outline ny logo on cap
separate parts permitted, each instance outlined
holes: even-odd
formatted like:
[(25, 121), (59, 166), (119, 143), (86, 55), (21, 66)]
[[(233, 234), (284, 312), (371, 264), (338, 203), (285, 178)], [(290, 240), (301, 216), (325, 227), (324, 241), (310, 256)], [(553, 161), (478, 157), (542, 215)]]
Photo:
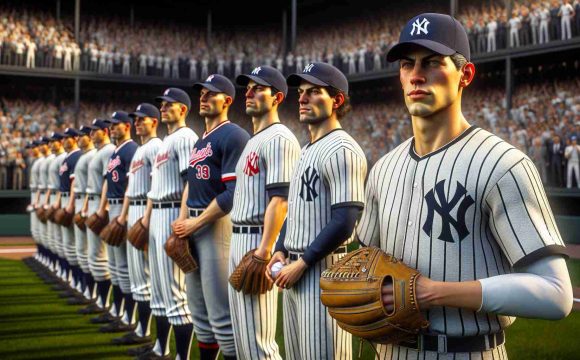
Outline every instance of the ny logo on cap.
[(170, 93), (170, 89), (167, 89), (164, 93), (163, 95), (165, 96), (169, 94)]
[(313, 70), (314, 64), (310, 63), (311, 64), (306, 65), (303, 70), (303, 73), (307, 73), (311, 72), (312, 68)]
[(65, 132), (69, 132), (69, 129), (71, 128), (67, 128), (66, 127)]
[(117, 114), (117, 112), (114, 112), (112, 115), (112, 117), (115, 117)]
[(250, 73), (253, 75), (258, 75), (262, 69), (260, 68), (262, 67), (257, 67)]
[(210, 75), (206, 80), (206, 82), (211, 82), (213, 80), (214, 76), (215, 75)]
[(428, 31), (427, 26), (431, 23), (425, 18), (424, 18), (420, 21), (419, 22), (419, 18), (417, 18), (412, 25), (413, 25), (413, 27), (410, 33), (410, 35), (414, 36), (415, 35), (420, 35), (421, 33), (428, 34)]
[(139, 105), (136, 110), (139, 111), (141, 110), (141, 105)]
[(92, 122), (92, 124), (96, 124), (97, 120), (98, 119), (94, 119)]

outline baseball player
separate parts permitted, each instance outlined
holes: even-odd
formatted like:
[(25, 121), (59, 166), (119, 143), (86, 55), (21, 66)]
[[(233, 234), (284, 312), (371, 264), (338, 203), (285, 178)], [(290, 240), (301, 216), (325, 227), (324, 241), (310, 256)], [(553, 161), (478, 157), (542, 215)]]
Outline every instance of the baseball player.
[[(467, 34), (459, 22), (448, 15), (428, 13), (413, 17), (401, 32), (399, 43), (389, 50), (387, 61), (399, 61), (400, 79), (407, 108), (412, 118), (414, 137), (404, 142), (377, 162), (370, 173), (367, 185), (364, 212), (357, 228), (358, 239), (364, 244), (379, 247), (422, 273), (417, 281), (416, 296), (419, 306), (430, 322), (430, 327), (413, 342), (379, 346), (380, 358), (433, 359), (506, 359), (504, 330), (519, 316), (553, 319), (565, 317), (572, 308), (572, 290), (563, 255), (565, 248), (557, 228), (537, 171), (530, 159), (514, 147), (490, 133), (468, 123), (461, 111), (462, 90), (469, 86), (475, 74), (474, 65), (469, 62), (470, 54)], [(387, 283), (382, 288), (383, 302), (388, 312), (394, 307), (393, 286)]]
[[(80, 148), (81, 154), (74, 169), (74, 181), (72, 185), (74, 196), (74, 210), (81, 213), (83, 207), (88, 185), (88, 167), (94, 156), (97, 151), (90, 137), (91, 128), (84, 126), (80, 126), (77, 143)], [(86, 230), (81, 230), (75, 223), (74, 227), (75, 245), (75, 251), (82, 278), (82, 292), (86, 300), (90, 302), (91, 308), (94, 308), (95, 296), (95, 281), (90, 272), (88, 257), (88, 247)], [(87, 311), (80, 308), (81, 314)], [(79, 299), (79, 303), (86, 302)], [(86, 213), (81, 215), (86, 217)]]
[[(160, 113), (156, 106), (146, 103), (138, 105), (135, 111), (129, 115), (133, 120), (136, 133), (140, 138), (141, 146), (136, 150), (131, 162), (127, 188), (119, 220), (120, 224), (127, 224), (129, 229), (144, 215), (147, 201), (147, 193), (150, 189), (151, 179), (151, 171), (157, 154), (162, 142), (157, 136), (157, 128), (160, 117)], [(149, 304), (151, 297), (151, 290), (148, 259), (145, 252), (137, 249), (131, 244), (127, 242), (127, 259), (132, 297), (137, 302), (138, 320), (136, 329), (119, 338), (114, 338), (112, 342), (118, 344), (142, 344), (151, 342), (150, 333), (151, 311)]]
[(220, 349), (225, 359), (235, 359), (236, 353), (228, 297), (228, 263), (232, 225), (229, 213), (231, 211), (236, 180), (235, 167), (249, 137), (247, 132), (228, 120), (228, 111), (235, 98), (235, 87), (226, 77), (217, 74), (209, 75), (205, 82), (194, 83), (194, 89), (200, 92), (200, 116), (204, 117), (206, 130), (201, 138), (196, 142), (190, 158), (187, 170), (187, 184), (184, 189), (179, 220), (172, 225), (176, 235), (183, 238), (193, 235), (192, 250), (198, 260), (200, 270), (186, 274), (187, 296), (202, 359), (214, 359)]
[[(116, 111), (105, 121), (111, 124), (111, 138), (115, 141), (116, 147), (109, 159), (106, 170), (105, 180), (102, 190), (99, 208), (96, 213), (100, 216), (105, 216), (107, 207), (109, 212), (109, 221), (117, 221), (116, 218), (120, 215), (127, 186), (131, 161), (138, 146), (131, 138), (130, 130), (132, 126), (132, 119), (125, 111)], [(127, 259), (127, 244), (124, 240), (119, 246), (107, 245), (108, 263), (111, 279), (115, 314), (119, 319), (101, 327), (98, 331), (105, 332), (116, 332), (133, 330), (135, 326), (133, 322), (135, 305), (131, 292)]]
[(39, 220), (36, 215), (35, 210), (37, 191), (37, 187), (39, 175), (39, 165), (44, 155), (40, 152), (40, 144), (35, 140), (26, 145), (26, 148), (31, 159), (30, 168), (29, 184), (30, 194), (31, 192), (30, 205), (26, 208), (30, 214), (30, 222), (31, 234), (33, 239), (37, 245), (37, 252), (33, 258), (39, 262), (40, 262), (44, 252), (41, 240), (39, 236), (39, 225), (38, 227)]
[(568, 0), (563, 0), (559, 10), (558, 14), (561, 18), (561, 26), (562, 32), (561, 39), (566, 40), (571, 39), (572, 35), (571, 28), (571, 20), (575, 15), (574, 7), (570, 3)]
[[(63, 147), (66, 153), (59, 169), (59, 207), (63, 208), (69, 213), (74, 213), (74, 189), (72, 186), (74, 182), (74, 170), (80, 156), (81, 152), (77, 144), (77, 139), (80, 134), (75, 129), (67, 128), (63, 134)], [(64, 257), (70, 270), (71, 284), (73, 291), (70, 293), (74, 296), (69, 299), (69, 304), (81, 304), (85, 303), (82, 293), (82, 275), (76, 255), (76, 249), (74, 231), (73, 227), (58, 226), (60, 227)]]
[[(269, 66), (259, 66), (247, 75), (240, 75), (236, 80), (239, 85), (246, 87), (246, 113), (251, 116), (254, 127), (254, 135), (248, 142), (236, 166), (236, 188), (231, 216), (234, 225), (230, 251), (229, 274), (235, 269), (244, 255), (255, 248), (254, 256), (264, 259), (268, 259), (286, 216), (288, 191), (291, 175), (300, 153), (300, 146), (294, 134), (279, 121), (278, 108), (287, 95), (287, 83), (281, 72)], [(275, 341), (278, 293), (276, 288), (262, 295), (247, 295), (234, 291), (230, 286), (229, 291), (230, 305), (236, 345), (236, 352), (239, 359), (281, 359), (278, 346)]]
[[(50, 150), (47, 137), (42, 137), (37, 140), (39, 144), (39, 150), (41, 154), (41, 158), (37, 162), (38, 164), (36, 169), (37, 173), (36, 177), (37, 181), (37, 187), (34, 205), (35, 208), (44, 207), (45, 203), (48, 181), (48, 170), (49, 160), (54, 157)], [(40, 221), (37, 222), (38, 230), (37, 230), (39, 242), (42, 243), (42, 248), (41, 261), (47, 270), (48, 275), (44, 280), (47, 282), (55, 282), (50, 276), (50, 271), (52, 270), (53, 260), (53, 254), (47, 241), (47, 224)]]
[(139, 359), (170, 359), (169, 350), (169, 335), (173, 326), (175, 334), (177, 358), (188, 360), (193, 333), (191, 313), (187, 305), (187, 296), (185, 290), (185, 276), (176, 264), (165, 254), (164, 246), (171, 233), (171, 224), (179, 215), (180, 202), (186, 180), (186, 172), (191, 152), (198, 137), (195, 132), (186, 126), (186, 118), (191, 106), (191, 100), (186, 92), (177, 88), (169, 88), (155, 100), (161, 103), (161, 121), (167, 125), (168, 134), (163, 140), (154, 162), (151, 177), (151, 189), (148, 193), (147, 207), (142, 223), (150, 232), (148, 252), (151, 281), (151, 296), (150, 307), (156, 322), (157, 339), (154, 346), (146, 345), (135, 350), (132, 354), (139, 355)]
[[(88, 165), (87, 182), (87, 188), (82, 213), (90, 216), (96, 212), (99, 208), (101, 200), (101, 194), (109, 160), (115, 148), (111, 143), (109, 135), (109, 123), (101, 119), (94, 119), (91, 125), (86, 126), (90, 131), (90, 137), (96, 148), (96, 152), (93, 156)], [(108, 323), (116, 319), (115, 315), (117, 310), (113, 307), (109, 308), (109, 294), (111, 286), (111, 275), (108, 268), (107, 262), (108, 256), (106, 244), (91, 229), (87, 228), (88, 261), (89, 269), (96, 283), (97, 296), (97, 300), (94, 305), (90, 305), (83, 311), (87, 313), (103, 313), (98, 316), (91, 319), (91, 323)]]
[(308, 125), (311, 140), (303, 149), (291, 179), (288, 197), (288, 213), (285, 226), (276, 244), (275, 252), (268, 265), (269, 272), (275, 263), (279, 262), (285, 265), (275, 277), (276, 285), (286, 290), (284, 294), (284, 334), (287, 359), (352, 359), (351, 335), (339, 328), (320, 301), (319, 279), (322, 272), (346, 253), (346, 244), (351, 242), (355, 222), (363, 207), (364, 187), (367, 165), (364, 153), (354, 139), (341, 128), (340, 122), (350, 109), (348, 94), (348, 82), (343, 73), (332, 65), (316, 62), (305, 66), (302, 73), (290, 75), (287, 79), (288, 86), (298, 86), (300, 122)]

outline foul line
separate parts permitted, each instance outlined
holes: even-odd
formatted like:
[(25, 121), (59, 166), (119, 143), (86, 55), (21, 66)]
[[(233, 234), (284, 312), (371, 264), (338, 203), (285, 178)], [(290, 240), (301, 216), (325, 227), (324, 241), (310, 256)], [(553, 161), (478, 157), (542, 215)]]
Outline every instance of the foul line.
[(35, 247), (31, 247), (29, 248), (16, 248), (0, 249), (0, 254), (23, 253), (27, 253), (36, 251), (36, 249)]

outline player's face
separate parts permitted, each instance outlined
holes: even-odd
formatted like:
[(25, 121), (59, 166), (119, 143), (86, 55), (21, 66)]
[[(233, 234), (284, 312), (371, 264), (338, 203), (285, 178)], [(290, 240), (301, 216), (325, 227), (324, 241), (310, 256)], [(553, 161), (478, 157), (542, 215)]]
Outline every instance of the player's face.
[(315, 124), (325, 120), (331, 116), (333, 109), (333, 99), (325, 88), (305, 82), (302, 82), (298, 89), (299, 99), (299, 118), (301, 123)]
[(83, 135), (79, 137), (78, 142), (79, 146), (83, 148), (85, 148), (89, 146), (91, 140), (89, 135)]
[(181, 119), (182, 115), (186, 110), (186, 106), (182, 104), (175, 102), (171, 103), (166, 101), (162, 101), (160, 109), (162, 121), (164, 123), (174, 123)]
[(50, 144), (51, 151), (54, 153), (56, 153), (60, 151), (62, 147), (62, 142), (60, 141), (51, 141)]
[(129, 125), (124, 123), (119, 123), (117, 124), (112, 124), (111, 129), (111, 137), (116, 141), (124, 138), (130, 129)]
[(106, 134), (105, 130), (101, 129), (94, 129), (96, 130), (91, 130), (90, 135), (92, 141), (96, 144), (100, 144), (104, 141)]
[(246, 114), (250, 116), (261, 116), (271, 111), (274, 105), (276, 98), (275, 94), (272, 94), (272, 90), (271, 87), (265, 86), (258, 84), (251, 80), (246, 87)]
[(157, 120), (150, 117), (135, 117), (134, 123), (135, 129), (136, 134), (139, 136), (147, 136), (151, 134), (153, 129), (153, 128), (157, 126)]
[(462, 76), (462, 72), (456, 68), (450, 57), (440, 55), (421, 47), (415, 47), (410, 49), (400, 61), (400, 79), (403, 89), (405, 102), (409, 112), (412, 116), (425, 117), (431, 116), (442, 110), (447, 108), (456, 101), (460, 92), (460, 83)]
[(73, 137), (69, 137), (64, 139), (63, 143), (65, 151), (69, 152), (70, 151), (72, 150), (76, 142), (76, 139)]
[(211, 117), (216, 116), (220, 114), (227, 109), (227, 100), (228, 96), (223, 93), (218, 93), (210, 91), (202, 87), (200, 94), (200, 104), (199, 115), (203, 117)]

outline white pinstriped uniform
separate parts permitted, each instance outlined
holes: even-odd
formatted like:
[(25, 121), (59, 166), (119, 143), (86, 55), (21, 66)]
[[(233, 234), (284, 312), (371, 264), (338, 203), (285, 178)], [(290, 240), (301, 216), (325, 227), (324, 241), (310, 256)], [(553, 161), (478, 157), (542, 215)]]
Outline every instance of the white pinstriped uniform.
[[(255, 134), (247, 143), (236, 166), (236, 187), (231, 215), (233, 225), (263, 225), (265, 212), (269, 201), (265, 190), (277, 186), (289, 186), (292, 172), (300, 154), (300, 146), (294, 134), (284, 124), (276, 123)], [(241, 359), (281, 359), (278, 346), (275, 340), (278, 291), (276, 287), (262, 295), (246, 295), (228, 286), (237, 357)], [(262, 234), (233, 234), (230, 247), (229, 275), (235, 269), (244, 255), (249, 251), (258, 247), (262, 238)]]
[[(60, 226), (63, 242), (63, 247), (66, 259), (72, 265), (79, 265), (76, 253), (76, 248), (75, 231), (73, 227)], [(71, 154), (82, 151), (79, 148), (70, 153), (67, 153), (60, 168), (60, 172), (65, 172), (69, 168), (64, 164)], [(70, 199), (70, 190), (68, 196), (61, 195), (61, 207), (66, 208)], [(68, 175), (71, 182), (75, 178), (74, 171)], [(75, 164), (75, 170), (76, 168), (76, 162)], [(72, 185), (74, 186), (74, 182)]]
[[(29, 186), (31, 193), (31, 199), (30, 203), (33, 204), (35, 200), (36, 196), (36, 192), (38, 187), (39, 169), (39, 165), (41, 164), (42, 157), (37, 157), (39, 158), (34, 159), (31, 166), (29, 182)], [(33, 238), (36, 243), (42, 244), (39, 235), (39, 227), (38, 223), (39, 221), (34, 210), (30, 214), (30, 221), (31, 233)]]
[[(96, 149), (92, 149), (82, 154), (77, 163), (74, 170), (75, 180), (73, 186), (75, 194), (75, 211), (79, 212), (82, 208), (88, 185), (88, 171), (89, 163), (91, 162), (97, 151)], [(80, 229), (74, 224), (76, 255), (79, 265), (84, 273), (89, 273), (90, 271), (88, 257), (88, 253), (87, 232)]]
[[(147, 198), (147, 193), (150, 189), (151, 183), (151, 171), (158, 151), (162, 144), (162, 140), (156, 137), (141, 145), (136, 151), (131, 162), (128, 185), (126, 195), (131, 201), (139, 200), (146, 202)], [(149, 301), (151, 297), (149, 263), (147, 252), (141, 251), (135, 248), (129, 241), (127, 244), (127, 257), (129, 269), (129, 275), (133, 297), (137, 301)], [(129, 207), (128, 214), (128, 228), (132, 226), (145, 214), (146, 204), (142, 205), (133, 205)]]
[[(45, 192), (40, 196), (40, 202), (43, 206), (45, 199), (46, 195), (46, 191), (48, 191), (49, 176), (49, 172), (50, 164), (55, 157), (52, 153), (44, 157), (42, 162), (39, 166), (39, 172), (40, 176), (38, 180), (38, 188)], [(39, 226), (40, 236), (45, 247), (54, 253), (54, 249), (52, 247), (52, 233), (49, 227), (50, 222), (48, 221), (45, 223), (39, 222)]]
[[(164, 245), (171, 232), (171, 224), (179, 215), (179, 204), (177, 207), (157, 209), (153, 209), (149, 226), (150, 231), (149, 252), (149, 263), (151, 278), (151, 306), (153, 316), (166, 316), (172, 325), (190, 324), (192, 321), (185, 290), (185, 275), (181, 270), (165, 253)], [(152, 171), (151, 190), (147, 195), (154, 203), (165, 202), (181, 202), (185, 182), (181, 174), (187, 171), (190, 155), (198, 136), (190, 128), (182, 127), (165, 137), (157, 155)]]
[[(353, 138), (341, 129), (337, 129), (303, 148), (290, 185), (288, 202), (287, 229), (284, 245), (288, 251), (303, 253), (330, 220), (332, 207), (344, 205), (363, 205), (364, 197), (364, 181), (367, 170), (367, 162), (363, 151)], [(340, 258), (342, 254), (329, 254), (326, 258), (309, 267), (298, 282), (292, 288), (285, 290), (284, 301), (284, 334), (287, 359), (352, 359), (352, 336), (338, 327), (336, 323), (328, 314), (326, 308), (320, 301), (320, 290), (319, 281), (321, 273)], [(352, 235), (345, 243), (352, 242)]]
[[(60, 183), (59, 170), (63, 160), (66, 156), (65, 152), (60, 153), (62, 154), (56, 155), (55, 153), (55, 158), (51, 161), (49, 169), (49, 177), (48, 188), (51, 189), (50, 204), (55, 204), (57, 196), (56, 194), (59, 190)], [(65, 258), (62, 233), (61, 232), (60, 226), (50, 221), (47, 221), (49, 230), (52, 236), (52, 245), (55, 253), (61, 258)]]
[[(90, 216), (97, 211), (100, 203), (101, 193), (105, 178), (108, 163), (111, 156), (115, 149), (115, 145), (111, 144), (107, 144), (97, 150), (89, 164), (88, 169), (88, 179), (87, 194), (94, 199), (89, 201), (88, 206), (88, 211), (87, 215)], [(102, 281), (110, 279), (111, 275), (108, 268), (108, 257), (106, 244), (100, 238), (100, 237), (91, 230), (87, 228), (89, 268), (91, 273), (96, 281)]]
[[(357, 236), (362, 243), (379, 247), (435, 281), (470, 281), (513, 272), (512, 267), (532, 262), (541, 257), (562, 252), (564, 248), (536, 168), (529, 158), (511, 145), (485, 130), (473, 126), (447, 145), (421, 158), (413, 151), (413, 139), (409, 139), (379, 160), (370, 172), (366, 193), (366, 206), (357, 229)], [(516, 318), (449, 307), (435, 307), (425, 312), (430, 324), (430, 333), (452, 336), (471, 336), (495, 333), (510, 326)], [(380, 345), (381, 359), (415, 358), (440, 359), (507, 359), (504, 345), (479, 353), (439, 353), (432, 351), (419, 352), (405, 347)]]

